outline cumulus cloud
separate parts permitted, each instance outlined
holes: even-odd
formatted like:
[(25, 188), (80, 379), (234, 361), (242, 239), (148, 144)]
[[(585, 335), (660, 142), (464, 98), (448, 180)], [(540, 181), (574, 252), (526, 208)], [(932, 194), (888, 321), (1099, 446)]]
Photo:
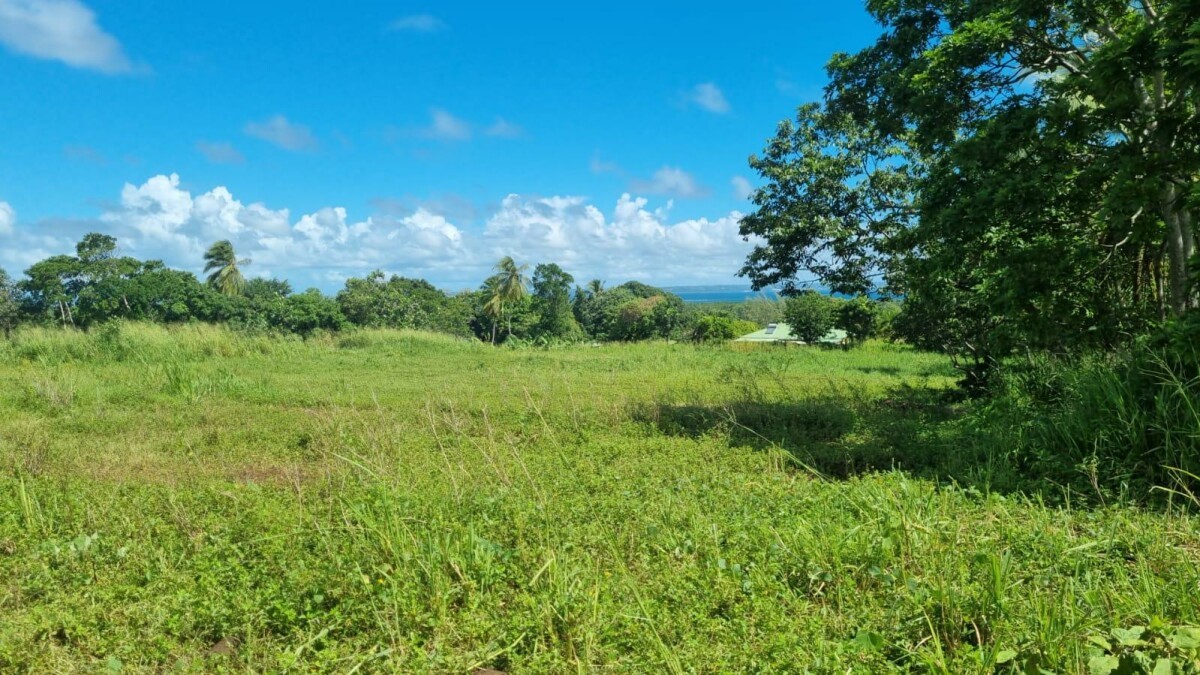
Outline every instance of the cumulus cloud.
[(16, 221), (16, 211), (8, 202), (0, 201), (0, 236), (7, 236), (12, 235)]
[(34, 225), (18, 222), (17, 212), (8, 202), (0, 201), (0, 267), (13, 275), (20, 274), (36, 262), (54, 255), (73, 252), (76, 243), (85, 233), (103, 229), (93, 220), (72, 220), (56, 219), (43, 221)]
[(307, 152), (316, 150), (319, 144), (309, 128), (303, 125), (292, 123), (284, 115), (276, 115), (262, 122), (250, 122), (244, 127), (244, 131), (247, 135), (266, 141), (286, 150), (297, 152)]
[(426, 13), (406, 16), (394, 20), (389, 26), (390, 30), (400, 31), (429, 33), (439, 32), (448, 28), (448, 25), (440, 19), (432, 15)]
[(197, 150), (202, 154), (211, 162), (218, 164), (239, 164), (244, 163), (245, 159), (241, 152), (236, 149), (231, 143), (225, 142), (218, 142), (198, 141), (196, 144)]
[(635, 192), (688, 199), (704, 197), (708, 195), (708, 190), (696, 180), (694, 176), (678, 167), (664, 166), (654, 173), (651, 179), (647, 180), (638, 179), (631, 182), (631, 188)]
[(489, 273), (496, 260), (506, 254), (529, 263), (557, 262), (579, 279), (639, 280), (661, 284), (730, 282), (752, 247), (737, 233), (741, 214), (736, 211), (715, 219), (678, 219), (671, 217), (671, 203), (653, 209), (647, 199), (624, 193), (607, 212), (581, 196), (536, 197), (512, 194), (476, 222), (453, 222), (458, 217), (429, 205), (381, 210), (363, 219), (352, 218), (345, 207), (332, 206), (301, 214), (263, 204), (242, 202), (223, 185), (195, 194), (174, 174), (153, 176), (140, 185), (125, 184), (118, 202), (92, 221), (60, 221), (14, 225), (15, 215), (7, 204), (0, 201), (0, 233), (9, 233), (0, 249), (0, 263), (15, 271), (55, 253), (69, 253), (78, 239), (87, 231), (102, 231), (117, 236), (125, 253), (144, 259), (160, 259), (174, 267), (200, 272), (204, 250), (216, 240), (229, 239), (240, 255), (254, 260), (247, 274), (273, 274), (290, 279), (298, 289), (314, 284), (332, 292), (347, 278), (377, 269), (428, 279), (453, 289), (477, 286)]
[(42, 59), (59, 61), (73, 67), (109, 74), (130, 73), (134, 68), (118, 40), (98, 26), (94, 12), (78, 0), (0, 0), (0, 42), (14, 52)]
[(431, 269), (447, 257), (463, 252), (464, 234), (446, 219), (421, 209), (406, 217), (382, 216), (353, 221), (343, 206), (326, 207), (294, 218), (288, 209), (274, 209), (260, 203), (246, 204), (234, 197), (226, 187), (219, 186), (196, 196), (182, 186), (178, 174), (154, 176), (141, 185), (125, 184), (119, 204), (99, 217), (106, 230), (117, 236), (129, 253), (145, 258), (159, 258), (173, 266), (198, 271), (204, 250), (214, 241), (228, 239), (242, 255), (254, 260), (249, 273), (269, 271), (295, 279), (298, 285), (323, 282), (340, 274), (341, 278), (378, 268), (402, 269), (414, 264), (419, 269)]
[(709, 112), (716, 114), (727, 114), (731, 108), (724, 94), (716, 84), (709, 82), (697, 85), (688, 93), (688, 100), (695, 105)]
[(748, 179), (742, 176), (734, 176), (731, 180), (731, 184), (735, 197), (740, 200), (747, 200), (754, 194), (754, 188)]
[(753, 245), (742, 240), (738, 230), (742, 215), (736, 211), (715, 220), (702, 218), (671, 222), (668, 207), (649, 211), (647, 200), (626, 194), (620, 196), (610, 218), (582, 197), (529, 198), (510, 194), (487, 222), (483, 237), (487, 259), (510, 254), (519, 259), (556, 261), (580, 278), (639, 279), (657, 283), (699, 283), (731, 280)]

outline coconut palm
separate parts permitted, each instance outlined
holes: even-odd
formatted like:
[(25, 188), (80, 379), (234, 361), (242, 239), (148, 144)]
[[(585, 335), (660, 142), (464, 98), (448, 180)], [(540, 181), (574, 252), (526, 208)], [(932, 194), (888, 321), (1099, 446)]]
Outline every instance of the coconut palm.
[(604, 282), (598, 279), (594, 279), (587, 283), (587, 291), (590, 293), (591, 297), (595, 297), (601, 294), (604, 290)]
[(484, 295), (487, 299), (484, 304), (484, 313), (486, 313), (487, 317), (492, 319), (492, 345), (496, 344), (496, 328), (500, 321), (504, 316), (504, 295), (500, 293), (499, 277), (494, 276), (484, 282)]
[(238, 266), (249, 265), (251, 261), (247, 259), (238, 260), (234, 249), (230, 241), (222, 240), (213, 244), (204, 255), (205, 264), (204, 273), (210, 273), (207, 279), (209, 285), (225, 295), (232, 296), (241, 294), (246, 282)]
[[(519, 302), (528, 295), (528, 279), (525, 275), (529, 265), (518, 265), (511, 256), (504, 256), (495, 267), (497, 281), (494, 299), (497, 295), (502, 299), (498, 308), (502, 314), (505, 305), (511, 305)], [(508, 330), (510, 336), (512, 332), (511, 312), (508, 316), (509, 321)]]

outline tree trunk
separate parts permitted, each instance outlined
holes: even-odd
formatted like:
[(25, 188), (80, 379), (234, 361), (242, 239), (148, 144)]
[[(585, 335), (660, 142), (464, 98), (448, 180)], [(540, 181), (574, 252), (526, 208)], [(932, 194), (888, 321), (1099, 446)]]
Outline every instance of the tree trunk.
[(1161, 203), (1162, 214), (1166, 225), (1166, 245), (1168, 262), (1167, 282), (1171, 314), (1178, 316), (1194, 306), (1190, 285), (1190, 261), (1195, 252), (1194, 234), (1192, 229), (1190, 212), (1180, 206), (1183, 196), (1180, 192), (1178, 185), (1172, 181), (1163, 192)]

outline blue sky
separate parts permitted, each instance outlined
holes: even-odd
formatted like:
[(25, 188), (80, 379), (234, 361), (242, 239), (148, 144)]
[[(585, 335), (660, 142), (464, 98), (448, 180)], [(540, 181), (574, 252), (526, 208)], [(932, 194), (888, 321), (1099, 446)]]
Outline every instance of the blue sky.
[(502, 254), (532, 263), (557, 261), (581, 280), (599, 277), (615, 283), (632, 278), (665, 285), (732, 283), (750, 245), (737, 236), (737, 217), (750, 208), (744, 194), (755, 178), (745, 162), (799, 104), (820, 97), (826, 59), (835, 51), (856, 51), (878, 32), (858, 2), (765, 1), (740, 5), (693, 5), (686, 13), (664, 3), (409, 3), (155, 2), (102, 0), (0, 0), (0, 266), (16, 274), (41, 257), (70, 250), (81, 234), (98, 229), (118, 236), (125, 253), (196, 271), (204, 246), (226, 237), (254, 261), (248, 273), (289, 278), (295, 286), (336, 290), (345, 278), (379, 268), (456, 289), (476, 286)]

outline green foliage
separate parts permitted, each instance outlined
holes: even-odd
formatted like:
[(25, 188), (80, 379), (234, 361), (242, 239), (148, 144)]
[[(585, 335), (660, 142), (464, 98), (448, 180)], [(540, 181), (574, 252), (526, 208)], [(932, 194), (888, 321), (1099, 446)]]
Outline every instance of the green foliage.
[(1200, 673), (1200, 628), (1170, 626), (1159, 620), (1154, 620), (1150, 626), (1134, 626), (1127, 629), (1115, 629), (1105, 636), (1091, 636), (1090, 641), (1093, 654), (1088, 661), (1088, 672), (1092, 675), (1117, 675), (1121, 674), (1170, 675), (1174, 673)]
[(1050, 3), (926, 0), (870, 3), (868, 9), (883, 27), (876, 43), (857, 53), (834, 56), (824, 104), (804, 106), (750, 163), (768, 183), (754, 195), (758, 210), (743, 221), (743, 232), (762, 238), (743, 270), (757, 285), (778, 284), (791, 288), (813, 276), (836, 291), (860, 292), (879, 283), (904, 298), (904, 315), (894, 325), (906, 340), (952, 354), (975, 391), (986, 389), (988, 373), (1011, 355), (1042, 350), (1060, 354), (1119, 349), (1157, 329), (1164, 315), (1182, 316), (1200, 302), (1199, 289), (1189, 282), (1196, 251), (1195, 178), (1200, 171), (1200, 128), (1195, 125), (1200, 77), (1195, 48), (1200, 5), (1174, 0), (1152, 3)]
[(981, 427), (989, 430), (990, 442), (1010, 453), (1014, 461), (1062, 483), (1110, 496), (1131, 488), (1141, 495), (1158, 486), (1181, 490), (1183, 495), (1200, 494), (1200, 396), (1200, 354), (1194, 342), (1178, 351), (1147, 347), (1121, 355), (1064, 360), (1038, 356), (1021, 363), (1011, 363), (1001, 370), (992, 388), (993, 396), (981, 409)]
[(852, 343), (861, 344), (866, 340), (877, 335), (878, 323), (878, 311), (877, 304), (865, 296), (859, 296), (851, 300), (843, 303), (836, 308), (835, 327), (845, 330)]
[(636, 281), (632, 281), (610, 289), (603, 289), (598, 285), (577, 297), (574, 308), (576, 316), (585, 333), (594, 340), (631, 341), (669, 338), (677, 335), (687, 322), (687, 314), (682, 299), (671, 293)]
[(737, 319), (727, 314), (708, 314), (700, 317), (692, 328), (691, 339), (695, 342), (718, 342), (734, 339), (759, 330), (760, 326), (755, 323)]
[(293, 294), (293, 289), (290, 283), (284, 280), (261, 278), (254, 278), (246, 281), (241, 295), (252, 301), (263, 301), (286, 297)]
[(539, 317), (537, 325), (534, 330), (535, 336), (550, 339), (570, 340), (581, 337), (582, 332), (573, 314), (571, 298), (571, 286), (574, 282), (574, 278), (555, 263), (540, 264), (535, 268), (532, 280), (533, 292), (533, 310)]
[(793, 334), (802, 341), (809, 344), (816, 344), (826, 337), (835, 326), (835, 304), (833, 299), (811, 290), (805, 290), (785, 301), (784, 316), (787, 323), (791, 326)]
[(330, 298), (314, 288), (301, 293), (282, 298), (266, 301), (259, 306), (261, 313), (266, 319), (269, 325), (283, 331), (304, 336), (308, 336), (318, 331), (340, 331), (346, 326), (346, 320), (336, 300)]
[(875, 335), (883, 339), (890, 340), (894, 340), (898, 338), (896, 331), (896, 322), (902, 313), (904, 307), (901, 303), (893, 301), (877, 301), (875, 305), (876, 313), (876, 326)]
[(226, 296), (237, 296), (243, 293), (246, 282), (239, 268), (251, 263), (248, 259), (238, 260), (231, 242), (226, 239), (215, 243), (205, 252), (204, 257), (205, 265), (204, 272), (209, 275), (207, 279), (208, 285)]
[[(346, 281), (344, 289), (337, 294), (337, 302), (348, 321), (357, 326), (383, 328), (415, 328), (426, 324), (429, 316), (419, 299), (412, 292), (412, 281), (396, 276), (387, 279), (382, 271), (377, 270), (362, 278), (351, 278)], [(437, 305), (436, 301), (428, 304)]]
[(901, 151), (898, 147), (880, 146), (870, 128), (843, 114), (830, 114), (815, 104), (801, 106), (794, 121), (781, 121), (774, 138), (769, 141), (762, 157), (752, 156), (749, 163), (767, 182), (752, 198), (758, 209), (740, 222), (741, 235), (761, 238), (764, 242), (754, 248), (740, 274), (749, 277), (756, 289), (780, 285), (788, 295), (803, 289), (804, 275), (813, 275), (834, 293), (864, 294), (876, 288), (879, 278), (888, 272), (893, 262), (888, 256), (887, 241), (910, 222), (911, 179), (907, 167), (897, 159)]
[(0, 329), (6, 338), (10, 336), (11, 332), (16, 326), (20, 317), (20, 307), (17, 287), (4, 269), (0, 268)]
[(498, 330), (502, 322), (507, 319), (507, 337), (514, 336), (513, 316), (528, 305), (528, 281), (525, 275), (528, 265), (518, 265), (511, 256), (504, 256), (494, 268), (495, 274), (485, 282), (481, 290), (485, 295), (482, 306), (482, 311), (490, 321), (491, 327), (490, 342), (496, 345)]

